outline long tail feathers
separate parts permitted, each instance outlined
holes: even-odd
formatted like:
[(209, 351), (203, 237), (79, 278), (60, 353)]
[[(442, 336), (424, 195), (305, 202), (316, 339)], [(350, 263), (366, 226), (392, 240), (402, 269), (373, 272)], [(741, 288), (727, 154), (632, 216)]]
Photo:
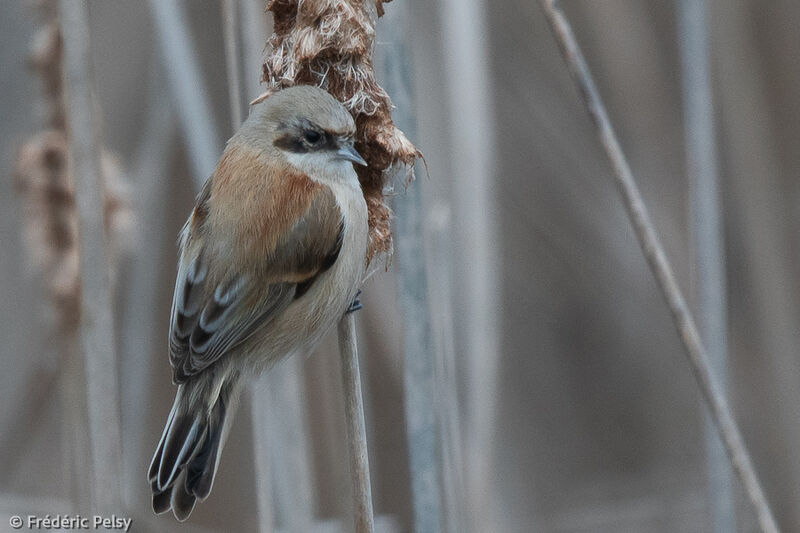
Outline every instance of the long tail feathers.
[(172, 509), (175, 516), (180, 522), (186, 520), (194, 509), (197, 500), (204, 500), (210, 493), (219, 461), (220, 452), (226, 433), (226, 419), (231, 418), (235, 396), (231, 386), (223, 386), (215, 400), (203, 392), (202, 383), (189, 382), (180, 385), (163, 433), (149, 468), (148, 477), (153, 494), (152, 503), (154, 512), (160, 514)]

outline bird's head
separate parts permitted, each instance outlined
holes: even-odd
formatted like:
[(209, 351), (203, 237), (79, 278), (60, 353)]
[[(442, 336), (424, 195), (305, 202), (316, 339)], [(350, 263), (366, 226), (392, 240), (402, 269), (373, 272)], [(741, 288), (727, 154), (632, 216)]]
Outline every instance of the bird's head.
[(254, 107), (246, 124), (259, 138), (284, 155), (290, 163), (307, 173), (313, 175), (350, 168), (351, 163), (362, 165), (368, 164), (354, 148), (355, 125), (352, 117), (342, 104), (325, 91), (314, 86), (294, 86), (275, 93)]

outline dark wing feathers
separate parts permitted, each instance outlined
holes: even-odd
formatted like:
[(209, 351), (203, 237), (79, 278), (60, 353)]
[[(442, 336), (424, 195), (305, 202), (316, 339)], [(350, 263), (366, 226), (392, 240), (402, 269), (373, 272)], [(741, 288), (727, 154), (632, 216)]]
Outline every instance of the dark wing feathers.
[(295, 299), (299, 298), (306, 293), (321, 274), (329, 269), (336, 261), (341, 250), (344, 233), (344, 226), (343, 221), (340, 222), (338, 234), (333, 246), (327, 255), (323, 257), (319, 263), (315, 273), (303, 281), (299, 282), (296, 287), (294, 295)]
[[(185, 229), (182, 241), (182, 260), (175, 286), (171, 316), (169, 343), (170, 360), (175, 383), (182, 383), (219, 360), (226, 352), (248, 338), (293, 300), (305, 294), (317, 277), (335, 263), (341, 248), (344, 229), (341, 213), (330, 190), (326, 187), (320, 187), (309, 203), (308, 207), (265, 258), (258, 272), (229, 272), (215, 279), (210, 272), (226, 270), (219, 265), (230, 258), (214, 256), (209, 247), (199, 248), (191, 246), (195, 233), (202, 231), (205, 220), (197, 221), (198, 213), (207, 214), (208, 208), (199, 204)], [(197, 202), (208, 201), (208, 195), (201, 195)], [(266, 288), (262, 277), (266, 272), (268, 280)]]

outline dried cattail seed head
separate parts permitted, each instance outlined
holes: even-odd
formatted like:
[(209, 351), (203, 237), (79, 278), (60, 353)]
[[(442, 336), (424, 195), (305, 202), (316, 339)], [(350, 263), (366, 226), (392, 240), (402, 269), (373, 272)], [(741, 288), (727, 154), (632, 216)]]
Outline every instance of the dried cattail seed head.
[(390, 213), (383, 194), (390, 178), (397, 174), (389, 169), (402, 164), (410, 181), (414, 162), (421, 154), (399, 129), (394, 126), (391, 116), (392, 105), (389, 96), (375, 81), (372, 60), (376, 20), (383, 12), (381, 0), (375, 2), (351, 0), (273, 0), (266, 5), (274, 20), (274, 35), (269, 39), (270, 51), (262, 66), (262, 79), (268, 89), (257, 101), (280, 89), (300, 84), (316, 85), (326, 90), (345, 105), (355, 119), (357, 130), (355, 147), (370, 165), (356, 168), (369, 211), (369, 244), (366, 261), (370, 262), (376, 254), (392, 251)]

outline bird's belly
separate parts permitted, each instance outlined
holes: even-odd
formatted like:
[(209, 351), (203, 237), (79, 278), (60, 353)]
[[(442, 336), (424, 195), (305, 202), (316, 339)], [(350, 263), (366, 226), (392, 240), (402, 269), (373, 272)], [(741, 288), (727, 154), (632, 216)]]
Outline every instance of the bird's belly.
[(341, 206), (344, 217), (344, 235), (341, 249), (337, 259), (331, 267), (317, 278), (303, 295), (288, 305), (286, 309), (253, 337), (244, 350), (253, 370), (258, 373), (265, 371), (284, 358), (297, 351), (307, 352), (313, 349), (319, 341), (343, 315), (354, 299), (364, 276), (367, 239), (367, 217), (366, 206), (360, 192), (357, 198), (337, 198), (338, 203), (351, 202)]

